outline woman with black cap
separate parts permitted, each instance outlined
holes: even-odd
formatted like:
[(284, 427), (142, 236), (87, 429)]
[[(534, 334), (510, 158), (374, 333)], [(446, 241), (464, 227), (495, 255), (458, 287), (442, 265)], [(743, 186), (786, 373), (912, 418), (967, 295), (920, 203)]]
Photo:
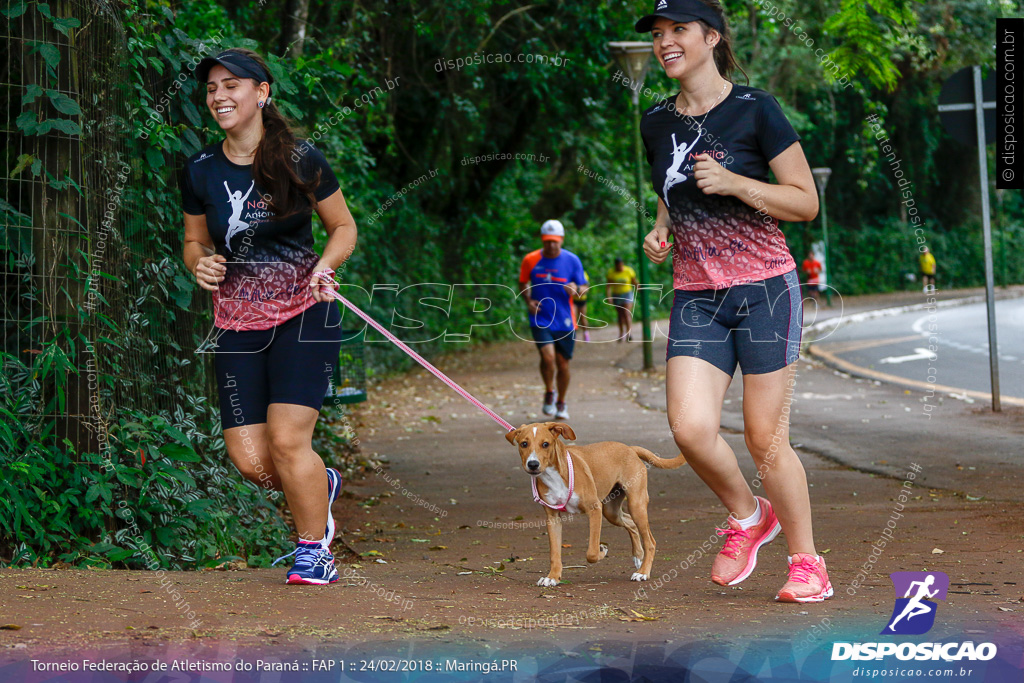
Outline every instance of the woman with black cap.
[[(814, 181), (797, 136), (774, 97), (764, 91), (729, 81), (737, 66), (730, 44), (730, 32), (719, 0), (658, 0), (654, 13), (637, 22), (636, 31), (652, 34), (653, 52), (669, 77), (679, 81), (680, 92), (645, 111), (641, 131), (659, 200), (656, 225), (644, 240), (644, 250), (653, 263), (662, 263), (672, 253), (675, 295), (667, 351), (667, 406), (674, 439), (692, 467), (730, 512), (723, 546), (711, 569), (713, 582), (732, 586), (746, 579), (756, 566), (758, 549), (784, 529), (789, 550), (789, 576), (775, 600), (791, 602), (819, 602), (833, 595), (824, 560), (815, 552), (808, 487), (802, 463), (789, 444), (789, 414), (801, 337), (802, 305), (795, 265), (777, 221), (811, 221), (819, 211)], [(751, 483), (758, 489), (763, 481), (766, 497), (754, 496), (730, 447), (719, 433), (721, 408), (738, 363), (743, 373), (744, 440), (759, 471)], [(769, 169), (776, 175), (777, 184), (769, 183)]]
[[(244, 478), (285, 495), (299, 535), (296, 550), (278, 560), (295, 556), (286, 583), (329, 584), (339, 579), (329, 547), (336, 528), (329, 509), (342, 487), (340, 472), (326, 466), (312, 448), (312, 433), (341, 347), (340, 312), (325, 289), (337, 285), (313, 275), (336, 270), (354, 251), (357, 231), (335, 175), (322, 154), (307, 143), (298, 143), (288, 123), (271, 101), (273, 79), (264, 61), (253, 51), (235, 48), (201, 61), (195, 75), (205, 89), (207, 109), (227, 137), (188, 159), (180, 177), (185, 227), (184, 261), (201, 288), (212, 292), (215, 316), (215, 362), (224, 437), (229, 456)], [(315, 209), (329, 236), (322, 257), (315, 254), (311, 218)], [(298, 151), (300, 162), (290, 159)]]

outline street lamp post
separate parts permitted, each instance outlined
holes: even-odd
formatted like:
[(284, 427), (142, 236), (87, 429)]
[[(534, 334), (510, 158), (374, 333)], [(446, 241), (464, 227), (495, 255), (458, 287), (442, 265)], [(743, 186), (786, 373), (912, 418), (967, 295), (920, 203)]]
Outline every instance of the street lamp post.
[[(651, 42), (610, 42), (608, 47), (629, 79), (634, 110), (635, 184), (637, 204), (642, 206), (642, 147), (640, 131), (640, 113), (639, 92), (649, 67), (652, 50)], [(647, 278), (647, 269), (646, 258), (642, 247), (645, 236), (642, 213), (637, 211), (637, 222), (638, 292), (643, 334), (643, 370), (653, 370), (653, 359), (648, 292), (646, 288)]]
[(826, 292), (826, 304), (831, 307), (831, 271), (829, 261), (829, 245), (827, 211), (826, 207), (825, 192), (832, 170), (832, 168), (822, 167), (812, 169), (812, 171), (819, 194), (821, 209), (824, 249), (824, 261)]

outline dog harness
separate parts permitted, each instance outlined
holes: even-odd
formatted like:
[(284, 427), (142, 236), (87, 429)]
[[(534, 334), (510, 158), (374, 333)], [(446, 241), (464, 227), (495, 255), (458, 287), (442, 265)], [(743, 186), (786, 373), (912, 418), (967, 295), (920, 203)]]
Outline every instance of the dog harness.
[(543, 500), (539, 494), (536, 477), (531, 477), (531, 482), (535, 501), (547, 507), (555, 510), (564, 511), (571, 500), (574, 488), (574, 468), (570, 452), (566, 449), (566, 454), (568, 466), (568, 495), (565, 503), (558, 506), (552, 505)]

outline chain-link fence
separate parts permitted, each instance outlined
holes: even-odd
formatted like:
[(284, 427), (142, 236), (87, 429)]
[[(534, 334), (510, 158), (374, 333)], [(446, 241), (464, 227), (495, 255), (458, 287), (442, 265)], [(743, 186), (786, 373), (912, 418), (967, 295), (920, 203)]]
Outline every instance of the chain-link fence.
[(4, 156), (0, 171), (0, 275), (3, 281), (0, 302), (6, 374), (33, 365), (33, 355), (52, 354), (54, 372), (45, 378), (25, 374), (12, 380), (38, 384), (37, 404), (24, 407), (83, 452), (102, 449), (109, 424), (124, 403), (156, 412), (181, 412), (184, 398), (178, 378), (185, 376), (202, 383), (202, 375), (182, 367), (193, 363), (193, 317), (178, 304), (187, 304), (188, 292), (167, 256), (177, 250), (168, 245), (149, 189), (140, 182), (139, 166), (148, 162), (133, 131), (126, 34), (117, 11), (106, 2), (61, 1), (48, 3), (8, 3), (0, 49), (2, 64), (0, 136)]

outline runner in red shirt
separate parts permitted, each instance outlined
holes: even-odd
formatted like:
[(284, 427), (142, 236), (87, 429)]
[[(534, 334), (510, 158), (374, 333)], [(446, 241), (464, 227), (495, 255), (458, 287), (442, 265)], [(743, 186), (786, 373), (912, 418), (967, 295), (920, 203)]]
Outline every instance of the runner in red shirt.
[(806, 280), (807, 288), (813, 298), (820, 303), (820, 276), (823, 268), (821, 262), (817, 260), (813, 250), (809, 250), (805, 259), (802, 264), (802, 270), (806, 276)]

